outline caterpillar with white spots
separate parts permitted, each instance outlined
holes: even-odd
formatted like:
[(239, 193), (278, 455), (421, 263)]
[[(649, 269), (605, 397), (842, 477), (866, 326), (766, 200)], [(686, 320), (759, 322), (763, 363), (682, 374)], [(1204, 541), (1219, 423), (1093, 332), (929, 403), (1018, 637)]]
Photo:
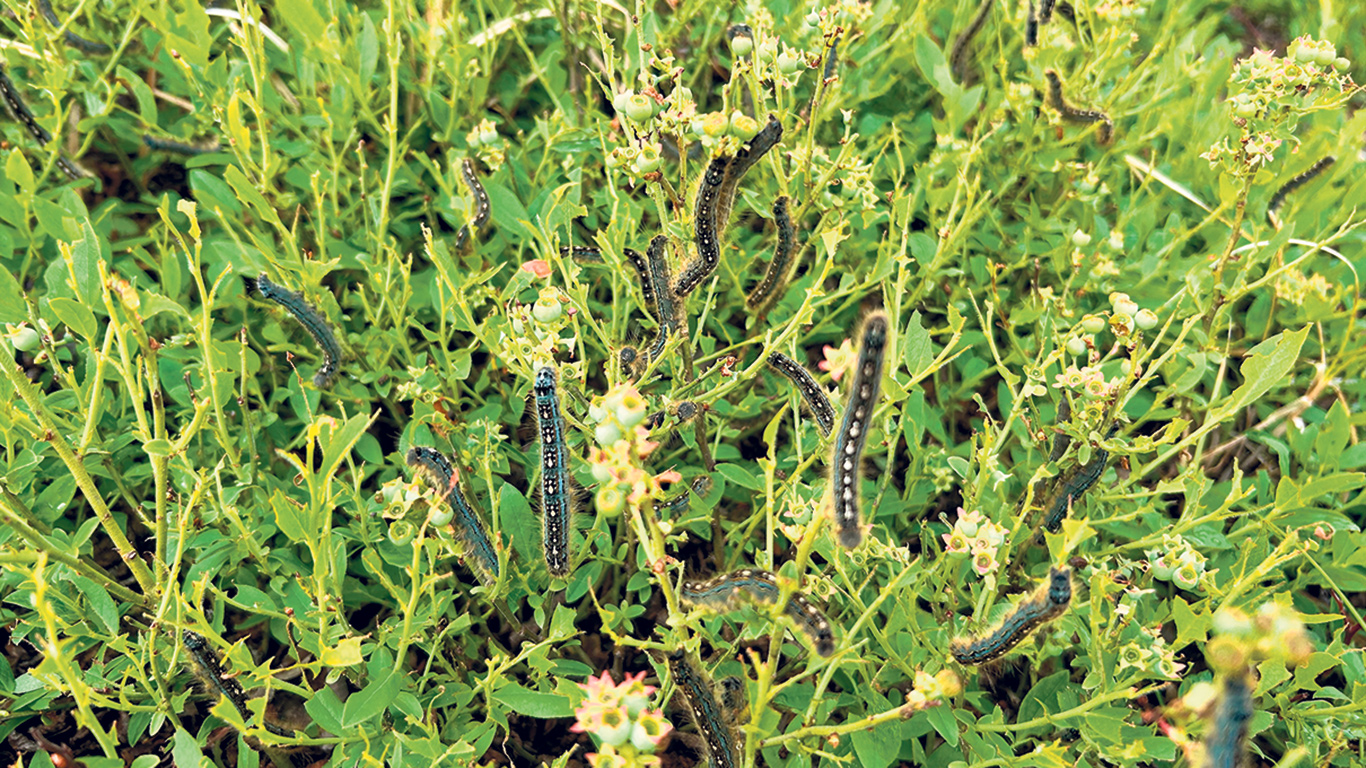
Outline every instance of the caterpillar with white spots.
[(571, 517), (572, 495), (568, 467), (568, 456), (565, 439), (565, 423), (560, 411), (555, 368), (547, 364), (536, 371), (533, 388), (535, 413), (541, 452), (541, 484), (540, 493), (543, 515), (543, 550), (548, 572), (555, 577), (567, 577), (569, 573), (569, 529)]
[(326, 389), (332, 382), (339, 370), (342, 351), (330, 326), (323, 316), (298, 293), (293, 292), (271, 281), (264, 273), (255, 278), (245, 278), (249, 290), (255, 290), (263, 297), (280, 305), (294, 317), (312, 337), (323, 353), (323, 363), (315, 373), (312, 380), (315, 386)]
[(855, 548), (861, 543), (863, 534), (860, 519), (860, 464), (872, 415), (878, 401), (889, 328), (887, 315), (881, 311), (875, 311), (866, 317), (859, 333), (860, 343), (848, 402), (833, 444), (831, 486), (833, 513), (840, 543), (846, 548)]
[[(697, 607), (718, 613), (724, 613), (736, 610), (744, 603), (775, 604), (780, 596), (780, 589), (774, 574), (768, 571), (753, 569), (742, 569), (702, 582), (685, 582), (679, 590), (679, 599), (686, 607)], [(834, 638), (830, 623), (822, 612), (804, 596), (794, 592), (782, 611), (807, 638), (820, 656), (827, 657), (833, 654), (835, 649)]]
[(1049, 581), (1039, 593), (1022, 603), (994, 630), (979, 637), (965, 639), (956, 637), (951, 645), (951, 653), (954, 659), (963, 665), (976, 665), (986, 663), (1002, 656), (1015, 647), (1037, 627), (1058, 617), (1067, 609), (1072, 597), (1072, 589), (1069, 569), (1051, 568), (1049, 576)]
[(487, 584), (499, 578), (499, 564), (498, 557), (482, 521), (464, 495), (458, 478), (449, 459), (438, 450), (425, 446), (414, 446), (406, 454), (407, 465), (422, 474), (441, 495), (441, 499), (454, 511), (455, 532), (476, 572)]

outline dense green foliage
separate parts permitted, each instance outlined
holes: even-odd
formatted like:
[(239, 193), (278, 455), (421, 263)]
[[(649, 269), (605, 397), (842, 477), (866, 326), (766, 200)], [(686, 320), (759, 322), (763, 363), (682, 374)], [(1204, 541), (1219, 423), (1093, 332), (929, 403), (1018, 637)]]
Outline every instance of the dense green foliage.
[[(979, 9), (949, 0), (636, 4), (278, 0), (269, 7), (91, 0), (54, 9), (6, 2), (4, 66), (33, 119), (5, 122), (0, 161), (0, 449), (0, 616), (7, 641), (0, 676), (5, 764), (79, 758), (86, 765), (571, 765), (615, 750), (603, 727), (571, 731), (589, 675), (645, 673), (673, 730), (661, 743), (621, 748), (623, 764), (693, 765), (706, 758), (684, 702), (711, 677), (739, 676), (748, 705), (724, 704), (742, 765), (1058, 766), (1201, 764), (1207, 751), (1244, 748), (1226, 732), (1250, 680), (1247, 750), (1252, 765), (1359, 766), (1366, 755), (1366, 689), (1361, 610), (1366, 607), (1363, 270), (1360, 80), (1366, 7), (1348, 2), (1083, 0), (1059, 7), (1026, 47), (1028, 2), (987, 2), (979, 33), (955, 47)], [(890, 320), (885, 365), (861, 463), (862, 544), (843, 549), (829, 517), (831, 447), (793, 384), (764, 362), (780, 351), (815, 374), (841, 425), (863, 318), (881, 309)], [(662, 233), (674, 276), (697, 258), (694, 199), (710, 159), (732, 155), (773, 114), (783, 137), (741, 180), (717, 267), (679, 305), (659, 358), (646, 362), (658, 325), (627, 256)], [(542, 438), (531, 398), (536, 369), (554, 363), (574, 496), (568, 577), (551, 577), (542, 553)], [(747, 567), (773, 571), (783, 596), (800, 589), (831, 623), (834, 654), (816, 654), (813, 611), (750, 580), (747, 604), (684, 609), (679, 584)], [(478, 542), (404, 460), (415, 445), (449, 454), (468, 504), (490, 534), (497, 565), (474, 557)], [(984, 634), (1021, 604), (1046, 622), (991, 666), (959, 665), (950, 641)], [(301, 295), (337, 333), (341, 370), (324, 390), (320, 348), (285, 306), (243, 286), (259, 274)], [(771, 300), (747, 300), (775, 251), (774, 201), (789, 196), (795, 269)], [(1278, 188), (1328, 154), (1337, 160), (1267, 211)], [(1071, 599), (1034, 592), (1053, 568), (1071, 568)], [(461, 166), (467, 158), (489, 198), (487, 225)], [(237, 709), (215, 663), (249, 694)], [(598, 246), (601, 258), (570, 258), (561, 246)], [(89, 175), (68, 181), (63, 155)], [(166, 139), (208, 150), (181, 155)]]

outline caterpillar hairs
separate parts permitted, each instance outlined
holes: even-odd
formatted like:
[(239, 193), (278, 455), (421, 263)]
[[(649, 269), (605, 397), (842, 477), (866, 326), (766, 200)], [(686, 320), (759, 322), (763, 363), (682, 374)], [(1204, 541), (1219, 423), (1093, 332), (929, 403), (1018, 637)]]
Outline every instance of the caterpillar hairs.
[(717, 700), (709, 677), (693, 663), (686, 651), (680, 649), (667, 654), (667, 661), (674, 684), (683, 694), (689, 711), (703, 740), (712, 768), (735, 768), (739, 762), (735, 735), (729, 726), (723, 709)]
[(1278, 230), (1281, 226), (1281, 222), (1279, 218), (1279, 211), (1288, 195), (1309, 182), (1335, 163), (1336, 158), (1330, 154), (1317, 161), (1306, 171), (1290, 179), (1276, 191), (1268, 204), (1266, 215), (1269, 223)]
[(568, 469), (564, 421), (560, 411), (555, 368), (549, 364), (536, 370), (533, 388), (535, 413), (541, 450), (541, 501), (543, 509), (543, 543), (545, 562), (549, 573), (556, 577), (567, 577), (569, 573), (569, 532), (572, 498)]
[[(213, 693), (228, 700), (244, 722), (251, 722), (252, 716), (246, 704), (245, 694), (241, 686), (233, 676), (225, 673), (217, 655), (203, 636), (189, 630), (183, 630), (181, 639), (183, 646), (189, 654), (196, 674)], [(295, 735), (292, 731), (264, 722), (263, 727), (268, 731), (278, 736), (289, 737)]]
[(1037, 627), (1060, 616), (1070, 604), (1072, 593), (1070, 571), (1066, 569), (1051, 568), (1048, 582), (1039, 593), (1021, 603), (995, 630), (975, 638), (955, 638), (951, 646), (951, 653), (955, 660), (964, 665), (976, 665), (986, 663), (1002, 656), (1015, 647)]
[[(685, 606), (696, 607), (718, 613), (724, 613), (738, 609), (742, 603), (775, 604), (780, 596), (780, 589), (773, 572), (754, 569), (741, 569), (704, 582), (685, 582), (679, 590), (679, 599)], [(823, 613), (803, 595), (794, 592), (782, 611), (807, 638), (820, 656), (827, 657), (834, 653), (835, 645), (830, 624)]]
[(795, 230), (789, 214), (789, 197), (781, 196), (774, 202), (773, 213), (778, 235), (773, 256), (760, 283), (756, 285), (746, 298), (747, 307), (756, 315), (762, 318), (780, 296), (789, 279), (795, 247)]
[(722, 186), (730, 160), (722, 156), (711, 160), (701, 179), (694, 203), (694, 235), (698, 253), (696, 257), (683, 266), (673, 287), (673, 294), (683, 299), (717, 268), (720, 255), (717, 227), (718, 203)]
[(671, 334), (677, 333), (680, 328), (679, 315), (679, 304), (671, 288), (672, 280), (667, 251), (668, 238), (663, 235), (657, 235), (651, 241), (647, 250), (647, 276), (641, 282), (651, 284), (651, 293), (656, 303), (656, 318), (660, 324), (659, 332), (649, 351), (649, 360), (653, 361), (662, 355)]
[(473, 160), (465, 157), (461, 166), (463, 180), (468, 188), (475, 203), (475, 214), (469, 223), (461, 227), (457, 234), (455, 246), (457, 250), (462, 249), (469, 240), (472, 233), (482, 230), (490, 218), (490, 204), (488, 196), (476, 173)]
[(790, 381), (806, 404), (809, 412), (824, 436), (829, 436), (833, 427), (835, 417), (834, 410), (824, 388), (819, 385), (807, 369), (788, 356), (774, 352), (766, 359), (767, 364)]
[(466, 499), (452, 465), (446, 456), (434, 448), (423, 446), (415, 446), (409, 450), (406, 456), (406, 463), (425, 477), (455, 514), (456, 532), (477, 572), (488, 584), (499, 577), (499, 561), (495, 550), (480, 518)]
[(1066, 101), (1061, 80), (1057, 72), (1052, 69), (1046, 69), (1045, 74), (1048, 81), (1048, 92), (1046, 101), (1065, 121), (1078, 124), (1099, 124), (1096, 135), (1097, 142), (1102, 145), (1109, 144), (1113, 137), (1114, 124), (1110, 117), (1104, 112), (1096, 110), (1085, 110), (1074, 107)]
[(311, 380), (318, 388), (328, 388), (340, 368), (341, 350), (330, 326), (321, 314), (300, 295), (270, 281), (264, 273), (255, 278), (244, 278), (249, 290), (255, 290), (263, 297), (280, 305), (298, 321), (312, 337), (322, 352), (324, 361)]
[(879, 395), (888, 331), (888, 317), (881, 311), (875, 311), (866, 317), (859, 333), (860, 341), (849, 398), (840, 427), (836, 434), (833, 447), (831, 485), (833, 513), (840, 543), (846, 548), (854, 548), (862, 542), (859, 489), (861, 458), (872, 416)]

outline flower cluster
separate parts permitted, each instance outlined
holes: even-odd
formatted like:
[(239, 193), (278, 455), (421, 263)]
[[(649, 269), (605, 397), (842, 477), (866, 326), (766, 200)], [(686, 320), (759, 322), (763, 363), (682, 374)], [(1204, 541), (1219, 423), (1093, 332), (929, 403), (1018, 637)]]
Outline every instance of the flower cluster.
[(651, 754), (672, 729), (660, 709), (649, 709), (650, 696), (657, 688), (643, 684), (644, 672), (626, 676), (620, 684), (614, 683), (608, 671), (598, 677), (589, 677), (587, 683), (579, 685), (587, 697), (575, 711), (576, 722), (571, 728), (572, 733), (589, 733), (599, 744), (600, 752), (587, 754), (588, 764), (597, 768), (632, 768), (660, 765), (660, 758)]
[(1164, 534), (1162, 547), (1146, 551), (1151, 563), (1151, 574), (1157, 579), (1172, 582), (1182, 589), (1194, 590), (1206, 573), (1206, 556), (1193, 548), (1182, 536)]
[(960, 507), (952, 531), (941, 535), (945, 541), (946, 553), (951, 557), (959, 558), (971, 556), (973, 568), (979, 575), (984, 576), (996, 570), (1000, 565), (997, 558), (998, 549), (1005, 539), (1006, 529), (1001, 526), (986, 519), (980, 511), (976, 510), (966, 512)]
[(620, 384), (590, 404), (589, 416), (596, 423), (595, 434), (599, 446), (591, 450), (589, 458), (592, 474), (601, 483), (595, 499), (598, 510), (605, 515), (614, 516), (621, 513), (627, 504), (638, 506), (647, 499), (663, 497), (661, 483), (681, 481), (681, 475), (674, 469), (653, 476), (642, 468), (642, 458), (649, 455), (659, 444), (648, 440), (649, 431), (645, 428), (646, 406), (642, 395), (631, 384)]
[(961, 680), (953, 670), (945, 669), (934, 675), (917, 670), (915, 674), (913, 688), (907, 695), (907, 699), (902, 708), (902, 717), (909, 717), (919, 711), (941, 704), (945, 701), (958, 695), (962, 690)]
[(1300, 616), (1291, 608), (1275, 603), (1266, 603), (1251, 617), (1237, 609), (1224, 609), (1215, 614), (1213, 626), (1218, 635), (1208, 642), (1205, 653), (1209, 665), (1218, 672), (1236, 673), (1267, 660), (1278, 661), (1289, 667), (1295, 667), (1305, 663), (1313, 652), (1313, 647)]

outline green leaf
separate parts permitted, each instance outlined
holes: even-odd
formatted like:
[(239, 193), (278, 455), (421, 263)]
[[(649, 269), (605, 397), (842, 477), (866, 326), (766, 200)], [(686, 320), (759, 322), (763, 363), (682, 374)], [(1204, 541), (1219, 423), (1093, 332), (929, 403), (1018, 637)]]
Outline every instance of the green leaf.
[(1177, 636), (1171, 647), (1173, 651), (1179, 651), (1191, 642), (1202, 641), (1207, 637), (1212, 624), (1212, 618), (1208, 610), (1203, 614), (1196, 612), (1181, 596), (1171, 598), (1172, 615), (1177, 627)]
[(936, 731), (950, 747), (957, 747), (959, 740), (959, 728), (951, 707), (945, 706), (936, 706), (926, 710), (929, 721)]
[(345, 729), (341, 720), (343, 706), (331, 688), (324, 686), (313, 694), (305, 704), (305, 710), (319, 726), (333, 733), (342, 733)]
[(0, 323), (18, 323), (27, 319), (26, 306), (23, 292), (18, 282), (9, 269), (0, 268)]
[(373, 681), (359, 692), (350, 696), (344, 705), (341, 716), (343, 727), (350, 728), (358, 726), (381, 714), (394, 700), (400, 688), (401, 679), (391, 671), (381, 679)]
[(148, 455), (162, 458), (171, 456), (173, 452), (173, 445), (169, 440), (163, 439), (153, 439), (143, 444), (143, 449)]
[(307, 542), (316, 532), (312, 530), (311, 519), (306, 510), (278, 491), (271, 495), (270, 503), (275, 515), (276, 523), (282, 533), (295, 542)]
[(513, 683), (502, 687), (493, 693), (492, 699), (502, 704), (508, 709), (524, 716), (540, 718), (561, 718), (574, 716), (574, 709), (572, 703), (567, 697), (555, 694), (532, 691), (517, 684)]
[(738, 465), (726, 463), (716, 465), (716, 471), (729, 481), (746, 489), (758, 491), (762, 490), (764, 484), (756, 476)]
[(172, 753), (173, 762), (176, 768), (205, 768), (206, 764), (200, 747), (193, 736), (182, 728), (176, 727), (173, 740)]
[(358, 414), (347, 420), (341, 428), (335, 431), (325, 427), (321, 430), (320, 443), (324, 455), (322, 477), (325, 481), (331, 478), (345, 457), (359, 440), (380, 412), (376, 411), (368, 420), (363, 414)]
[(1232, 394), (1220, 412), (1220, 421), (1259, 399), (1278, 383), (1286, 383), (1310, 329), (1308, 324), (1299, 331), (1286, 331), (1259, 344), (1248, 352), (1248, 358), (1243, 364), (1240, 371), (1244, 381)]
[(91, 613), (86, 615), (95, 618), (104, 636), (113, 637), (119, 633), (119, 616), (117, 607), (105, 588), (93, 581), (82, 576), (72, 576), (71, 581), (85, 598), (91, 609)]
[(100, 241), (87, 219), (83, 219), (80, 224), (83, 237), (71, 244), (72, 271), (76, 296), (88, 306), (94, 305), (101, 299), (99, 263), (101, 259)]
[(82, 303), (69, 298), (58, 297), (50, 299), (49, 306), (54, 316), (61, 322), (82, 337), (89, 341), (94, 341), (98, 332), (98, 325), (94, 314)]
[(915, 311), (912, 315), (905, 333), (903, 342), (904, 348), (904, 358), (909, 375), (913, 378), (927, 369), (934, 362), (935, 355), (930, 334), (924, 328), (921, 321), (921, 315), (919, 311)]
[(6, 176), (12, 181), (27, 195), (31, 196), (35, 189), (36, 180), (31, 167), (27, 158), (21, 151), (15, 149), (10, 152), (6, 162)]

